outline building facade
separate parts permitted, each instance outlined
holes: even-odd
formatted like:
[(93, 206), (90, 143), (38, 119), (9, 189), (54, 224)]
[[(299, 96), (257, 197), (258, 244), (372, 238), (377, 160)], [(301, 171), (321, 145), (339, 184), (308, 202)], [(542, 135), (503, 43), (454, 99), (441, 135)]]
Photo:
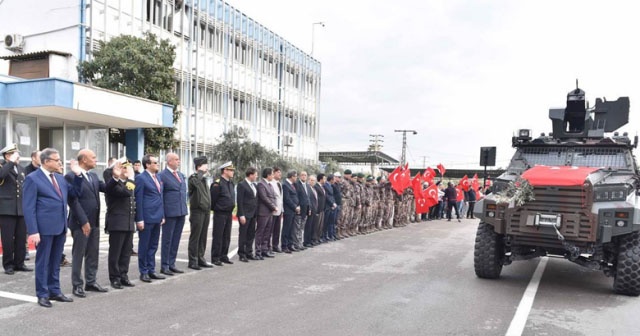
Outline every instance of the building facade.
[[(0, 43), (0, 57), (9, 57), (46, 50), (55, 51), (56, 57), (50, 56), (47, 70), (39, 73), (72, 81), (78, 81), (76, 65), (82, 61), (91, 59), (93, 52), (99, 48), (99, 41), (106, 41), (115, 36), (126, 34), (142, 37), (146, 31), (168, 40), (176, 47), (175, 78), (182, 116), (176, 127), (184, 169), (188, 168), (193, 156), (211, 154), (213, 146), (224, 132), (235, 130), (246, 137), (276, 151), (287, 158), (308, 164), (317, 162), (319, 125), (321, 70), (319, 62), (270, 30), (221, 0), (4, 0), (0, 5), (0, 37), (13, 36), (23, 44), (19, 50)], [(0, 63), (0, 70), (8, 68), (8, 75), (24, 77), (35, 70)]]

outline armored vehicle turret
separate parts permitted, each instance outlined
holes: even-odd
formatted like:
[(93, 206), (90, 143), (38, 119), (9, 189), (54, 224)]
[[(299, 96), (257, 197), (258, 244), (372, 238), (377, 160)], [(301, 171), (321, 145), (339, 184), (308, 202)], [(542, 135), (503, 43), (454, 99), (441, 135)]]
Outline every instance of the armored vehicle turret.
[(534, 139), (530, 130), (520, 130), (511, 140), (516, 151), (505, 173), (498, 177), (493, 186), (493, 192), (475, 206), (475, 215), (481, 219), (476, 236), (474, 265), (476, 276), (483, 278), (499, 278), (503, 266), (515, 261), (547, 256), (560, 256), (588, 268), (602, 271), (613, 278), (614, 292), (635, 296), (640, 295), (640, 181), (633, 151), (637, 146), (638, 136), (632, 142), (627, 133), (619, 134), (617, 130), (629, 122), (629, 97), (621, 97), (614, 101), (597, 98), (593, 108), (589, 108), (585, 98), (585, 92), (577, 88), (568, 93), (565, 109), (549, 109), (553, 132)]

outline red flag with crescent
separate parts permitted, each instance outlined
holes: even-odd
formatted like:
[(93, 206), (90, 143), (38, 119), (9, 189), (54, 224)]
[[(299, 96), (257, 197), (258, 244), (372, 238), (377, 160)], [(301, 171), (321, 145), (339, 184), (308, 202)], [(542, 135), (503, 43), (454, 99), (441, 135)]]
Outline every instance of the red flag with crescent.
[[(398, 194), (402, 194), (402, 190), (400, 187), (400, 183), (399, 178), (400, 176), (401, 166), (398, 166), (390, 173), (388, 177), (392, 187)], [(401, 189), (400, 190), (400, 191), (397, 190)]]
[(415, 177), (411, 180), (411, 186), (413, 190), (415, 199), (424, 197), (423, 196), (422, 191), (422, 175), (418, 172)]
[(465, 176), (459, 181), (459, 185), (464, 191), (468, 191), (471, 185), (469, 179), (467, 175), (463, 175)]
[(460, 186), (457, 186), (455, 187), (456, 191), (456, 200), (457, 202), (464, 201), (464, 193)]
[(429, 207), (428, 202), (425, 198), (421, 197), (415, 199), (416, 209), (416, 213), (419, 214), (427, 213), (429, 211)]
[(411, 186), (411, 178), (410, 174), (411, 174), (409, 167), (409, 164), (407, 163), (402, 171), (401, 171), (399, 179), (401, 183), (401, 188), (403, 192), (406, 188)]
[(446, 170), (444, 166), (443, 167), (442, 163), (439, 163), (437, 166), (438, 169), (442, 177), (443, 176), (444, 176)]
[(438, 186), (434, 184), (433, 184), (426, 188), (423, 192), (423, 196), (427, 201), (427, 203), (430, 207), (434, 205), (438, 204)]
[(473, 178), (472, 179), (471, 186), (475, 191), (477, 195), (480, 186), (479, 184), (479, 180), (477, 174), (474, 174)]
[(428, 182), (431, 184), (432, 184), (435, 177), (436, 177), (436, 173), (434, 169), (430, 167), (429, 167), (424, 171), (423, 176), (423, 180)]

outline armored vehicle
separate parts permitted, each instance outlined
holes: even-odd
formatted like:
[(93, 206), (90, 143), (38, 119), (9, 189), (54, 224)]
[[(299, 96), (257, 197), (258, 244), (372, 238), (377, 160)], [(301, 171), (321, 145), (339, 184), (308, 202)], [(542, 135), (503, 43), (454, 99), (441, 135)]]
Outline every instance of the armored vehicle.
[(517, 260), (524, 260), (545, 256), (561, 257), (588, 268), (602, 271), (613, 278), (613, 288), (616, 293), (634, 296), (640, 295), (640, 183), (638, 169), (633, 152), (638, 143), (638, 136), (632, 142), (626, 133), (613, 132), (629, 122), (629, 97), (621, 97), (614, 101), (598, 98), (591, 109), (586, 102), (584, 90), (577, 88), (568, 93), (566, 109), (549, 109), (553, 132), (533, 139), (530, 130), (520, 130), (511, 140), (516, 151), (505, 173), (496, 179), (493, 192), (475, 206), (475, 215), (481, 220), (476, 233), (474, 260), (475, 273), (479, 278), (499, 278), (503, 266)]

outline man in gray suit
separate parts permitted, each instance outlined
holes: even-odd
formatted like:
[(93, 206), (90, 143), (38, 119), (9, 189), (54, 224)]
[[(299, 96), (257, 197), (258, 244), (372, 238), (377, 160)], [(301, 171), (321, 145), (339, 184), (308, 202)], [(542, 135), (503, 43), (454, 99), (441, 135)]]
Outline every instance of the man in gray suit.
[(273, 168), (264, 168), (262, 172), (262, 178), (257, 185), (258, 198), (257, 227), (255, 246), (257, 258), (263, 258), (264, 257), (271, 258), (275, 256), (274, 252), (269, 251), (269, 243), (273, 229), (272, 228), (274, 218), (273, 213), (278, 210), (277, 203), (277, 197), (271, 181), (273, 181)]

